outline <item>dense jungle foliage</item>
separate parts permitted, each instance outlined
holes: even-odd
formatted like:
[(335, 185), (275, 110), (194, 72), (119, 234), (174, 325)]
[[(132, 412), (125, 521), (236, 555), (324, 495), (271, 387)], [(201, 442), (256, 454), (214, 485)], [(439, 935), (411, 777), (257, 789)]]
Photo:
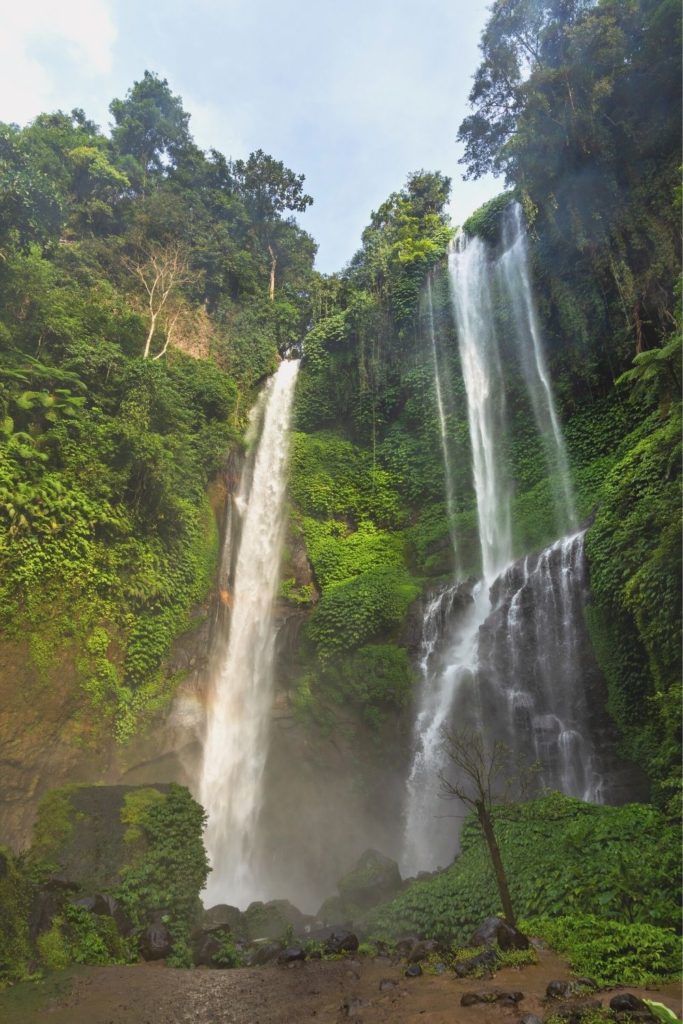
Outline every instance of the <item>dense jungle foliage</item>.
[[(680, 183), (680, 11), (670, 0), (495, 3), (481, 42), (482, 59), (470, 97), (474, 111), (460, 126), (467, 173), (503, 172), (509, 190), (476, 212), (463, 227), (499, 251), (505, 210), (515, 198), (526, 213), (533, 273), (548, 360), (564, 427), (579, 518), (594, 517), (586, 545), (594, 588), (587, 624), (609, 687), (609, 709), (621, 733), (622, 752), (647, 769), (657, 802), (675, 801), (679, 773), (680, 635)], [(451, 183), (441, 175), (418, 172), (372, 216), (360, 250), (345, 271), (327, 281), (314, 309), (315, 325), (306, 338), (296, 412), (291, 494), (321, 594), (307, 629), (296, 687), (298, 706), (327, 721), (342, 690), (374, 722), (404, 700), (405, 608), (428, 579), (453, 572), (451, 538), (457, 537), (462, 575), (479, 570), (466, 412), (445, 272), (445, 252), (452, 233), (444, 210)], [(506, 331), (507, 312), (497, 297), (509, 432), (505, 455), (513, 482), (513, 533), (517, 554), (538, 549), (558, 535), (553, 516), (553, 482), (532, 424), (520, 369)], [(434, 382), (436, 365), (442, 381), (455, 499), (448, 511)], [(363, 686), (363, 669), (368, 649), (387, 651), (381, 685)]]
[(174, 682), (160, 668), (173, 640), (189, 625), (188, 612), (208, 591), (216, 566), (219, 536), (206, 491), (239, 438), (256, 384), (274, 368), (279, 354), (300, 338), (309, 317), (308, 298), (315, 244), (287, 212), (303, 210), (313, 200), (303, 192), (303, 178), (260, 150), (245, 160), (229, 161), (215, 150), (205, 154), (193, 143), (187, 114), (165, 81), (147, 71), (122, 100), (112, 101), (113, 129), (109, 138), (79, 110), (42, 115), (25, 128), (0, 125), (0, 626), (4, 638), (28, 645), (23, 657), (45, 678), (67, 657), (84, 719), (124, 739), (172, 693)]
[[(679, 971), (681, 947), (674, 928), (679, 917), (678, 862), (681, 831), (653, 807), (633, 804), (617, 808), (592, 805), (556, 794), (528, 802), (495, 809), (496, 834), (506, 866), (515, 908), (530, 933), (548, 936), (577, 961), (577, 970), (587, 969), (586, 956), (590, 956), (591, 974), (599, 973), (600, 983), (646, 984), (655, 977)], [(500, 898), (478, 824), (473, 818), (466, 820), (461, 837), (461, 853), (451, 867), (432, 878), (416, 882), (392, 901), (370, 912), (365, 926), (379, 937), (396, 937), (403, 933), (414, 933), (464, 945), (481, 920), (500, 911)], [(580, 946), (594, 943), (590, 954)]]

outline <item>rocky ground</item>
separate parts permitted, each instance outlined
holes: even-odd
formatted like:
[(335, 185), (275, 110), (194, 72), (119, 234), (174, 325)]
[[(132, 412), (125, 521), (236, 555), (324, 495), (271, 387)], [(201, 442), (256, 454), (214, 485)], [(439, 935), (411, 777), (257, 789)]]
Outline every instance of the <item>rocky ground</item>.
[[(406, 962), (393, 962), (388, 958), (366, 959), (352, 956), (337, 960), (312, 960), (289, 965), (219, 971), (204, 969), (186, 971), (167, 968), (160, 963), (118, 967), (81, 968), (50, 977), (46, 982), (20, 985), (0, 994), (0, 1020), (5, 1024), (303, 1024), (307, 1021), (333, 1023), (349, 1021), (361, 1024), (406, 1024), (413, 1021), (428, 1024), (513, 1024), (529, 1013), (546, 1020), (563, 1006), (562, 1001), (545, 1002), (545, 992), (550, 981), (569, 978), (567, 964), (550, 952), (541, 952), (538, 964), (500, 970), (492, 980), (457, 979), (452, 973), (405, 977)], [(628, 988), (628, 992), (665, 1003), (681, 1015), (681, 986), (667, 984), (656, 991)], [(514, 1005), (486, 1001), (462, 1007), (462, 996), (471, 992), (492, 994), (496, 992), (522, 992), (523, 998)], [(598, 1000), (607, 1008), (615, 990), (587, 995), (582, 1001)]]

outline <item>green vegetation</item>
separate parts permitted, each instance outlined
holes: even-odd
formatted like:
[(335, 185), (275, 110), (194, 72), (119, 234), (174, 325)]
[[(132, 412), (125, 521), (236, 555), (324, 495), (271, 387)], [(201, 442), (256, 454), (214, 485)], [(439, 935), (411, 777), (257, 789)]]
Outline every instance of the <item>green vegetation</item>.
[(558, 952), (566, 956), (577, 974), (593, 978), (600, 985), (624, 985), (645, 986), (679, 976), (681, 960), (681, 940), (673, 928), (667, 929), (642, 923), (634, 924), (606, 920), (594, 915), (586, 914), (555, 918), (539, 917), (522, 922), (523, 929), (529, 934), (543, 938)]
[(0, 904), (2, 911), (0, 918), (0, 990), (7, 984), (23, 979), (26, 975), (30, 953), (28, 921), (31, 899), (31, 887), (18, 867), (10, 851), (0, 847)]
[(190, 933), (202, 913), (199, 895), (205, 884), (209, 869), (202, 838), (206, 819), (203, 809), (194, 801), (185, 787), (172, 785), (165, 796), (152, 788), (137, 791), (126, 799), (121, 817), (127, 828), (124, 838), (131, 848), (130, 862), (122, 869), (115, 893), (136, 926), (140, 929), (155, 916), (160, 916), (169, 930), (172, 940), (172, 953), (167, 962), (175, 966), (191, 967)]
[(219, 550), (216, 523), (205, 492), (239, 438), (254, 386), (275, 367), (279, 350), (300, 339), (307, 318), (314, 243), (286, 213), (304, 210), (313, 200), (303, 192), (303, 178), (260, 150), (246, 160), (230, 162), (214, 149), (208, 155), (195, 146), (181, 101), (161, 78), (147, 71), (124, 98), (111, 102), (114, 129), (109, 139), (79, 110), (41, 115), (25, 128), (0, 124), (0, 628), (8, 642), (26, 643), (27, 670), (48, 686), (58, 671), (72, 693), (86, 742), (97, 742), (97, 730), (125, 741), (170, 697), (177, 681), (162, 668), (172, 643), (191, 623), (190, 612), (209, 592)]
[[(518, 918), (596, 915), (606, 924), (611, 921), (632, 925), (651, 925), (660, 930), (675, 927), (679, 913), (677, 868), (680, 834), (655, 807), (634, 804), (618, 807), (590, 805), (557, 793), (530, 802), (501, 808), (494, 815), (496, 834), (507, 873), (512, 900)], [(461, 837), (461, 852), (451, 867), (434, 878), (414, 883), (408, 890), (369, 915), (366, 924), (372, 935), (394, 937), (406, 931), (448, 942), (465, 943), (482, 919), (500, 912), (500, 898), (481, 834), (473, 819), (466, 820)]]

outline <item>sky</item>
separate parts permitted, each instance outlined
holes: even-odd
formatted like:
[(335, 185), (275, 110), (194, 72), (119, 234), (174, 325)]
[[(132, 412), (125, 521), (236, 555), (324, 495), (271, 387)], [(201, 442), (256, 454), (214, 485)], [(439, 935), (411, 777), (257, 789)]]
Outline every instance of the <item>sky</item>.
[(41, 112), (80, 107), (106, 130), (110, 124), (108, 105), (148, 69), (165, 77), (192, 117), (190, 127), (198, 144), (237, 159), (260, 147), (306, 178), (306, 188), (315, 203), (299, 220), (320, 244), (316, 265), (323, 273), (338, 270), (353, 256), (371, 214), (391, 192), (401, 188), (412, 170), (438, 170), (454, 179), (450, 214), (457, 225), (484, 201), (503, 189), (500, 180), (462, 181), (457, 128), (468, 111), (467, 98), (478, 62), (478, 42), (491, 0), (239, 0), (17, 0), (13, 5), (4, 2), (0, 38), (0, 120), (25, 124)]

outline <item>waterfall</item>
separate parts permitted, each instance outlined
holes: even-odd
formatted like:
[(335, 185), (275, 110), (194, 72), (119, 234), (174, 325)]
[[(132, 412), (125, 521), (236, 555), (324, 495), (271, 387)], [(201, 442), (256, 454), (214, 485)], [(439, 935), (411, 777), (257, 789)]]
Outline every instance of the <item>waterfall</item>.
[(287, 458), (287, 436), (299, 361), (285, 359), (267, 385), (250, 429), (255, 432), (258, 418), (262, 417), (261, 435), (252, 460), (247, 460), (235, 506), (241, 518), (241, 536), (237, 553), (232, 594), (226, 592), (226, 602), (232, 605), (228, 628), (219, 632), (209, 689), (206, 735), (198, 796), (208, 815), (206, 843), (212, 868), (205, 896), (207, 902), (226, 902), (244, 906), (259, 895), (260, 886), (254, 872), (256, 829), (262, 798), (262, 781), (267, 752), (268, 730), (273, 694), (274, 631), (271, 611), (277, 588), (283, 535)]
[(544, 442), (547, 464), (553, 485), (556, 519), (559, 533), (576, 527), (576, 515), (566, 452), (544, 356), (539, 325), (529, 275), (526, 231), (520, 205), (514, 201), (506, 211), (503, 222), (503, 241), (504, 251), (499, 262), (499, 270), (505, 282), (505, 290), (512, 308), (515, 339), (537, 427)]
[(598, 800), (604, 788), (590, 734), (583, 676), (585, 667), (580, 640), (585, 583), (582, 535), (572, 533), (538, 555), (513, 564), (510, 470), (504, 458), (509, 436), (502, 359), (500, 301), (511, 313), (513, 331), (506, 333), (506, 352), (511, 347), (521, 367), (537, 430), (545, 447), (548, 469), (555, 486), (555, 518), (559, 534), (575, 528), (575, 513), (565, 449), (545, 361), (529, 276), (526, 237), (520, 206), (513, 204), (504, 218), (503, 251), (497, 259), (483, 240), (458, 235), (449, 255), (451, 293), (466, 397), (483, 579), (474, 587), (456, 583), (442, 589), (424, 604), (419, 665), (422, 681), (414, 730), (413, 755), (406, 792), (403, 870), (410, 873), (448, 863), (456, 851), (458, 828), (452, 818), (460, 809), (439, 801), (439, 776), (447, 765), (442, 745), (443, 725), (477, 728), (491, 741), (501, 738), (512, 750), (542, 764), (542, 783), (586, 799)]
[(438, 354), (434, 315), (431, 278), (428, 277), (426, 286), (427, 320), (434, 373), (435, 391), (444, 471), (446, 498), (446, 503), (449, 525), (449, 532), (453, 553), (456, 577), (460, 571), (457, 540), (455, 530), (454, 521), (456, 509), (452, 462), (452, 458), (449, 443), (446, 416)]

